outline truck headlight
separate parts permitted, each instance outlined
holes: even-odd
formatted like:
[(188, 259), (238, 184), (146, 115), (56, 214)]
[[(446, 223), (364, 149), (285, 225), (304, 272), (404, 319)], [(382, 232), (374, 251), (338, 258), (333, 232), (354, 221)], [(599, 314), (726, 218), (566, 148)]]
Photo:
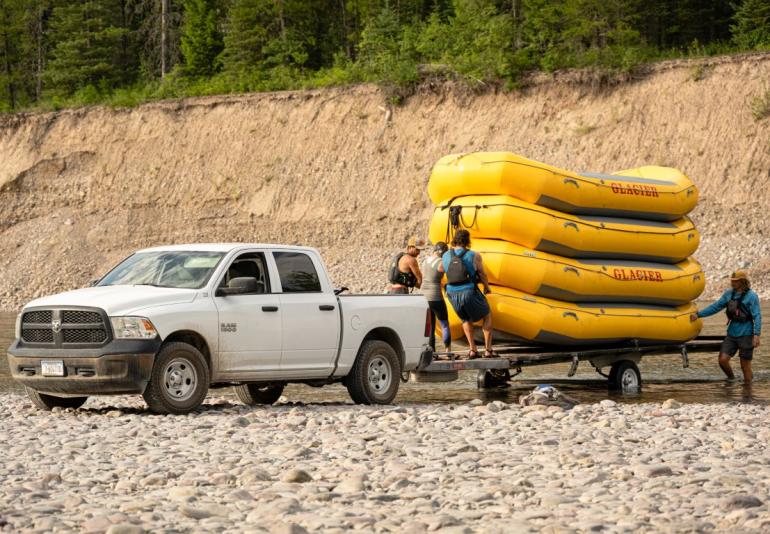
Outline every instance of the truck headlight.
[(158, 336), (157, 331), (149, 319), (141, 317), (110, 317), (115, 339), (152, 339)]
[(19, 313), (16, 318), (15, 327), (15, 337), (17, 340), (21, 338), (21, 327), (22, 313)]

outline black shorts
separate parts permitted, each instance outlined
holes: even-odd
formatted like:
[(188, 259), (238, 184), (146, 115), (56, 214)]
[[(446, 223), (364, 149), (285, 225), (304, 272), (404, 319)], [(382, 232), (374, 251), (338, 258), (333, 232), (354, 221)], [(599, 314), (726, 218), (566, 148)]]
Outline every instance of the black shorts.
[(754, 348), (753, 345), (753, 336), (742, 336), (738, 337), (726, 336), (721, 346), (720, 352), (729, 356), (732, 357), (738, 352), (740, 359), (747, 360), (752, 360)]
[(448, 310), (446, 304), (444, 300), (438, 301), (429, 301), (428, 303), (430, 309), (439, 321), (444, 321), (448, 320)]

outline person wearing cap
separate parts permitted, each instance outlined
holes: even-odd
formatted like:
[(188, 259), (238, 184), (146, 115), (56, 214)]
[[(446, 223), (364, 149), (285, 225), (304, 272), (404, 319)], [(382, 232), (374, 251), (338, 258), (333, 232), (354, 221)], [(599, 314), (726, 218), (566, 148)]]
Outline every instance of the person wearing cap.
[(424, 240), (413, 237), (408, 240), (407, 246), (405, 252), (400, 252), (394, 256), (389, 273), (389, 281), (391, 285), (388, 290), (388, 294), (408, 294), (412, 288), (420, 288), (422, 284), (423, 278), (417, 259), (421, 252), (427, 246)]
[(435, 338), (436, 320), (441, 325), (443, 346), (446, 352), (451, 352), (451, 332), (448, 317), (448, 311), (442, 289), (442, 281), (444, 274), (440, 269), (443, 254), (449, 250), (446, 242), (437, 242), (434, 247), (432, 255), (425, 259), (422, 266), (424, 277), (421, 292), (426, 298), (431, 312), (431, 345), (435, 350)]
[(721, 346), (719, 357), (719, 365), (729, 380), (735, 379), (730, 363), (731, 358), (738, 352), (745, 384), (751, 383), (753, 376), (751, 364), (754, 349), (760, 346), (760, 339), (762, 322), (760, 304), (758, 296), (750, 287), (750, 282), (745, 271), (739, 270), (732, 273), (730, 278), (731, 288), (727, 289), (718, 300), (705, 308), (692, 315), (690, 320), (711, 316), (725, 309), (728, 319), (727, 334)]

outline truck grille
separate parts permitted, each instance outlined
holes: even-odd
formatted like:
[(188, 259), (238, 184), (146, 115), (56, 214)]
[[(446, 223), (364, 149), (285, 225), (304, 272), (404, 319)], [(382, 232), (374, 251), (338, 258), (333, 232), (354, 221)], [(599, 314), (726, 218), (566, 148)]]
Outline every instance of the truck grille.
[(21, 340), (26, 343), (59, 347), (78, 345), (79, 346), (99, 346), (109, 341), (109, 331), (106, 324), (106, 317), (102, 311), (94, 309), (52, 309), (50, 310), (32, 310), (25, 312), (22, 318), (21, 333)]

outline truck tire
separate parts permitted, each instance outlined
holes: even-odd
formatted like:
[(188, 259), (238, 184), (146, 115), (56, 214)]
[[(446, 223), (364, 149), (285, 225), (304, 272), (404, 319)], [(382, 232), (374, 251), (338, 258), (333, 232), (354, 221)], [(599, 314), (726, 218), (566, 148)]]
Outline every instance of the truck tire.
[(186, 414), (198, 408), (204, 400), (208, 392), (210, 377), (209, 369), (204, 357), (198, 349), (191, 345), (181, 342), (173, 342), (163, 346), (156, 356), (151, 377), (143, 395), (145, 401), (152, 412), (163, 414)]
[(272, 405), (279, 399), (283, 392), (285, 385), (281, 384), (262, 385), (256, 384), (244, 384), (233, 387), (235, 394), (242, 403), (250, 406), (261, 405)]
[(627, 360), (624, 360), (613, 363), (609, 375), (608, 384), (610, 390), (622, 393), (637, 393), (641, 390), (642, 384), (641, 375), (637, 365), (633, 361)]
[(38, 392), (25, 386), (26, 393), (28, 397), (32, 402), (34, 406), (42, 410), (49, 411), (56, 407), (63, 408), (71, 408), (75, 409), (79, 408), (87, 401), (88, 397), (59, 397)]
[(346, 387), (353, 401), (358, 404), (390, 404), (398, 392), (401, 369), (400, 361), (395, 351), (388, 343), (377, 340), (370, 340), (363, 343), (353, 366), (345, 382)]

